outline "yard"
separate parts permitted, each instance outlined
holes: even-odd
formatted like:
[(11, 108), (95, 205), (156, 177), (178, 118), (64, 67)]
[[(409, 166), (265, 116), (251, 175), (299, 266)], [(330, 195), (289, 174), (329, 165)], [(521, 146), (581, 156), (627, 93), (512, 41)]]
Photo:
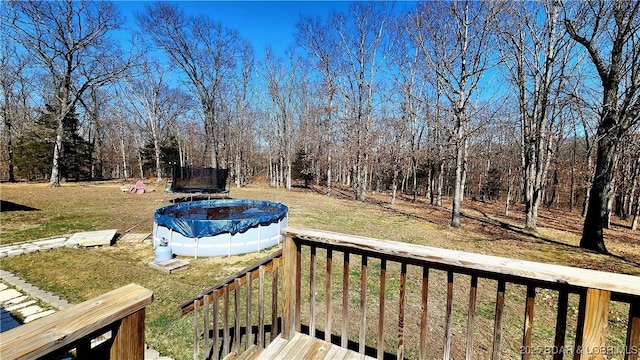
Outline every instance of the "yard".
[[(522, 230), (523, 215), (517, 206), (508, 217), (502, 215), (502, 203), (484, 203), (465, 200), (463, 207), (462, 230), (448, 227), (450, 212), (447, 204), (442, 208), (430, 206), (423, 202), (414, 203), (401, 199), (391, 208), (388, 196), (374, 193), (365, 203), (350, 200), (348, 190), (328, 197), (310, 189), (273, 189), (261, 184), (253, 184), (241, 189), (231, 189), (231, 198), (261, 199), (281, 202), (289, 206), (289, 225), (306, 227), (471, 252), (624, 273), (640, 276), (640, 232), (629, 231), (629, 224), (614, 218), (612, 229), (606, 231), (605, 235), (610, 255), (601, 255), (580, 250), (577, 246), (582, 225), (580, 216), (552, 209), (541, 211), (538, 232), (534, 234)], [(111, 247), (84, 249), (62, 249), (0, 260), (0, 268), (15, 273), (24, 279), (73, 303), (79, 302), (132, 282), (154, 290), (156, 300), (147, 310), (147, 344), (164, 354), (179, 359), (192, 357), (192, 317), (180, 315), (177, 305), (236, 271), (267, 255), (269, 250), (258, 254), (220, 258), (187, 259), (192, 263), (188, 269), (172, 274), (162, 273), (146, 265), (155, 258), (149, 241), (136, 244), (117, 244)], [(119, 190), (132, 184), (118, 181), (84, 183), (66, 183), (60, 188), (51, 188), (44, 184), (1, 184), (0, 191), (3, 202), (0, 216), (1, 244), (19, 242), (89, 230), (117, 229), (119, 234), (152, 231), (154, 209), (169, 204), (163, 195), (164, 183), (146, 185), (151, 192), (138, 195), (124, 193)], [(517, 306), (507, 315), (520, 318), (523, 310)], [(491, 333), (491, 322), (481, 322), (477, 326), (487, 326), (481, 332)], [(491, 310), (491, 296), (478, 312)], [(614, 309), (615, 315), (625, 317), (625, 309)], [(546, 302), (551, 295), (542, 293), (539, 298)], [(356, 265), (349, 276), (358, 277)], [(447, 282), (436, 275), (433, 282)], [(464, 299), (466, 290), (460, 289), (459, 296)], [(480, 339), (477, 346), (489, 346)], [(611, 333), (617, 335), (614, 323)]]

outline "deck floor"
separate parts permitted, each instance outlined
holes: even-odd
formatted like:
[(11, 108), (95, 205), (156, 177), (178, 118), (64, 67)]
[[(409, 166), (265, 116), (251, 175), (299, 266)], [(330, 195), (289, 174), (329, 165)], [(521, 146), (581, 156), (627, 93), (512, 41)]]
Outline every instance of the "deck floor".
[(305, 359), (322, 360), (326, 359), (365, 360), (375, 360), (373, 358), (322, 340), (298, 332), (291, 340), (287, 340), (279, 336), (275, 339), (264, 349), (253, 346), (243, 353), (233, 359), (242, 360), (258, 359), (262, 360), (281, 359)]

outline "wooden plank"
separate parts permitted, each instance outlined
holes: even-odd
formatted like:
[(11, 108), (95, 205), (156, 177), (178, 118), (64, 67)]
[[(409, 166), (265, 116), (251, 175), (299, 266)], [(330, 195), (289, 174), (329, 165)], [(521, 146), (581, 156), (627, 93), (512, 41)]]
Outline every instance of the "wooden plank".
[(204, 325), (203, 334), (203, 348), (205, 353), (209, 352), (210, 325), (209, 318), (209, 299), (210, 298), (206, 297), (203, 306), (203, 321)]
[(194, 301), (193, 322), (193, 332), (194, 342), (193, 353), (194, 359), (198, 359), (199, 357), (199, 336), (198, 327), (199, 329), (198, 322), (198, 306), (197, 301)]
[(281, 352), (282, 350), (289, 342), (288, 340), (284, 339), (280, 336), (278, 336), (271, 341), (271, 342), (265, 349), (256, 359), (265, 359), (270, 360), (275, 358), (277, 354)]
[(499, 360), (501, 351), (502, 339), (502, 327), (506, 284), (504, 280), (499, 280), (498, 285), (496, 298), (496, 302), (494, 324), (494, 334), (492, 352), (492, 360)]
[(251, 298), (252, 288), (251, 273), (247, 273), (246, 286), (246, 332), (245, 351), (249, 349), (253, 344), (252, 325), (252, 303)]
[(352, 252), (377, 253), (381, 256), (411, 259), (416, 262), (423, 262), (422, 266), (426, 265), (435, 268), (444, 268), (448, 270), (452, 267), (473, 272), (498, 274), (502, 277), (511, 277), (538, 282), (546, 282), (552, 287), (559, 284), (584, 288), (591, 288), (632, 295), (640, 296), (640, 277), (622, 274), (617, 274), (599, 271), (492, 256), (452, 250), (421, 246), (401, 242), (386, 240), (382, 240), (323, 231), (291, 227), (287, 227), (280, 232), (286, 236), (291, 236), (310, 242), (353, 249)]
[[(190, 262), (180, 259), (175, 258), (160, 262), (157, 263), (154, 261), (148, 263), (149, 266), (161, 271), (168, 273), (172, 273), (176, 271), (185, 269), (190, 266)], [(201, 301), (198, 305), (202, 305)]]
[(265, 347), (265, 335), (264, 330), (265, 322), (264, 324), (265, 315), (264, 304), (265, 298), (264, 294), (265, 282), (265, 271), (263, 265), (259, 267), (259, 292), (258, 323), (258, 347), (263, 348)]
[(117, 229), (112, 229), (108, 230), (94, 231), (85, 232), (81, 232), (73, 234), (67, 241), (66, 246), (71, 246), (75, 245), (83, 247), (100, 246), (110, 246), (117, 232)]
[(213, 334), (213, 350), (212, 354), (214, 360), (218, 360), (219, 339), (219, 298), (216, 293), (212, 299), (213, 305), (213, 329), (212, 327)]
[(235, 280), (234, 298), (234, 302), (235, 306), (234, 311), (234, 323), (235, 321), (234, 330), (234, 340), (232, 346), (232, 350), (238, 354), (240, 353), (241, 335), (240, 307), (240, 290), (239, 279)]
[(588, 289), (586, 295), (585, 312), (578, 316), (584, 316), (582, 350), (580, 359), (584, 360), (589, 359), (604, 359), (606, 356), (598, 351), (589, 351), (593, 349), (600, 349), (606, 346), (606, 331), (608, 320), (610, 300), (611, 292), (595, 289)]
[(138, 285), (130, 284), (79, 304), (75, 305), (42, 318), (37, 321), (25, 324), (2, 333), (2, 340), (0, 344), (0, 358), (4, 360), (43, 357), (52, 352), (81, 340), (88, 334), (95, 333), (126, 317), (143, 309), (153, 301), (153, 292)]
[(400, 284), (399, 305), (397, 331), (397, 359), (404, 359), (404, 328), (405, 306), (406, 284), (407, 263), (402, 263), (401, 265)]
[(365, 353), (366, 337), (366, 326), (367, 294), (367, 256), (362, 256), (361, 265), (361, 283), (360, 306), (360, 323), (359, 346), (359, 353), (363, 354)]
[(349, 319), (348, 315), (349, 295), (349, 253), (344, 251), (343, 262), (343, 267), (342, 290), (342, 299), (341, 338), (341, 346), (347, 349), (348, 339), (348, 331)]
[(142, 242), (151, 236), (151, 233), (128, 233), (123, 235), (117, 239), (117, 243), (140, 243)]
[(316, 265), (316, 247), (311, 245), (310, 252), (309, 277), (309, 333), (311, 336), (315, 336), (316, 330)]
[(309, 350), (305, 356), (304, 356), (303, 360), (310, 360), (323, 359), (330, 348), (331, 348), (332, 344), (326, 342), (319, 339), (314, 339), (314, 341), (311, 345)]
[(333, 296), (331, 287), (332, 285), (332, 250), (327, 248), (326, 263), (325, 292), (325, 341), (331, 342), (332, 320), (332, 300)]
[(423, 267), (422, 281), (421, 294), (421, 312), (420, 321), (419, 354), (419, 358), (423, 360), (427, 358), (427, 346), (428, 324), (428, 286), (429, 268)]
[(223, 357), (229, 354), (230, 349), (229, 345), (230, 339), (229, 326), (230, 324), (229, 319), (230, 295), (229, 286), (224, 286), (223, 289)]
[(282, 336), (286, 339), (291, 339), (294, 335), (296, 327), (296, 309), (297, 305), (296, 288), (297, 277), (296, 273), (297, 247), (293, 238), (289, 237), (285, 237), (283, 241), (283, 307)]
[(282, 260), (278, 259), (273, 262), (274, 265), (272, 273), (272, 287), (271, 318), (271, 330), (270, 339), (273, 341), (280, 333), (278, 326), (278, 310), (279, 306), (278, 301), (278, 286), (279, 270)]
[(586, 310), (586, 291), (580, 294), (578, 309), (578, 313), (576, 331), (573, 350), (573, 360), (579, 360), (581, 355), (582, 345), (583, 339), (584, 321), (585, 317), (581, 314), (584, 314)]
[(296, 298), (295, 307), (294, 327), (295, 331), (300, 332), (301, 330), (301, 305), (301, 284), (302, 280), (301, 275), (302, 274), (301, 267), (301, 244), (296, 242), (296, 252), (295, 275), (295, 294)]
[(475, 325), (475, 311), (477, 299), (477, 288), (478, 280), (477, 276), (472, 276), (471, 278), (469, 299), (468, 312), (467, 330), (466, 339), (466, 359), (472, 359), (473, 357), (474, 331)]
[(443, 360), (449, 360), (451, 353), (452, 334), (453, 320), (453, 293), (454, 273), (451, 271), (447, 271), (447, 293), (445, 313), (445, 336), (444, 351)]
[(640, 356), (640, 300), (636, 298), (636, 301), (630, 304), (629, 314), (628, 327), (626, 342), (626, 347), (627, 351), (625, 355), (625, 360), (638, 360)]
[(115, 359), (124, 358), (132, 360), (144, 360), (145, 344), (145, 308), (143, 308), (138, 311), (124, 318), (120, 323), (117, 330), (115, 331), (113, 343), (111, 347), (110, 356), (111, 359)]
[(527, 351), (527, 349), (531, 349), (531, 346), (533, 331), (534, 311), (535, 303), (536, 290), (534, 286), (529, 285), (527, 288), (527, 295), (525, 307), (524, 322), (522, 349), (526, 349), (522, 353), (522, 360), (530, 360), (531, 351)]
[(385, 308), (386, 286), (386, 273), (387, 261), (382, 258), (380, 268), (380, 276), (379, 309), (378, 327), (377, 352), (377, 359), (383, 359), (384, 355), (384, 340), (385, 318)]
[[(554, 349), (565, 350), (565, 343), (566, 329), (567, 319), (568, 297), (568, 291), (560, 291), (558, 294), (558, 300), (556, 321), (555, 332), (554, 345)], [(564, 351), (556, 351), (553, 357), (553, 360), (563, 360)]]

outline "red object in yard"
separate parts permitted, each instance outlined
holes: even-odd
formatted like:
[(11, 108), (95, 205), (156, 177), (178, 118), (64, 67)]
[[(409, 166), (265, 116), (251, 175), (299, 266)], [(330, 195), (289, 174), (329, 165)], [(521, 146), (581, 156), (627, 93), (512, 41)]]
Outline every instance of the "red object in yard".
[(138, 182), (137, 180), (135, 187), (133, 187), (130, 189), (130, 193), (141, 194), (145, 193), (145, 189), (144, 186), (143, 181), (139, 180)]

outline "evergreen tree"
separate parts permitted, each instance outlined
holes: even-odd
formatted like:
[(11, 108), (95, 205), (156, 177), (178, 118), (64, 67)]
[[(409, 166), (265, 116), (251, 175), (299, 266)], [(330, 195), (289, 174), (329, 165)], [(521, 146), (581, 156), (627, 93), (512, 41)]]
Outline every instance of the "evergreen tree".
[[(57, 125), (55, 117), (56, 109), (52, 106), (47, 104), (46, 109), (34, 122), (31, 127), (20, 136), (15, 146), (15, 166), (17, 170), (16, 174), (29, 180), (48, 179), (55, 142)], [(64, 126), (61, 170), (62, 178), (85, 179), (90, 178), (91, 145), (79, 135), (79, 122), (74, 108), (64, 119), (63, 128)]]

